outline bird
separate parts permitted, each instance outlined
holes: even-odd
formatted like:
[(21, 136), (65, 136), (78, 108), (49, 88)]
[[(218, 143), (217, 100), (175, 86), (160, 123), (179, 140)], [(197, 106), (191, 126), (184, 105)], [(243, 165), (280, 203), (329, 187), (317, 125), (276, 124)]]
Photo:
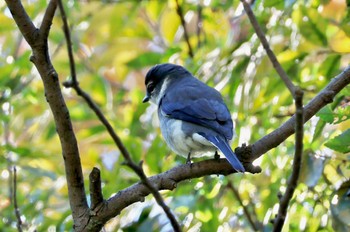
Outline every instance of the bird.
[(157, 112), (160, 124), (160, 129), (164, 139), (172, 151), (186, 158), (187, 162), (191, 163), (191, 157), (200, 157), (207, 153), (214, 153), (218, 158), (218, 150), (221, 151), (236, 172), (243, 172), (246, 170), (229, 145), (234, 135), (233, 124), (230, 112), (224, 102), (220, 92), (202, 82), (191, 74), (188, 70), (179, 65), (167, 63), (158, 64), (150, 68), (145, 77), (146, 94), (142, 102), (150, 102), (158, 106)]

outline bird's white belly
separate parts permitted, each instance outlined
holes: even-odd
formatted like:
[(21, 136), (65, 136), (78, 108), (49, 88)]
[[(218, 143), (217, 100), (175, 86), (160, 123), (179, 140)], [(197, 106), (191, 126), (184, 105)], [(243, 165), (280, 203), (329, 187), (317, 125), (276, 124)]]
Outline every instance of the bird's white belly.
[(171, 149), (176, 153), (186, 158), (190, 152), (192, 157), (198, 157), (212, 154), (216, 151), (216, 147), (215, 147), (207, 140), (202, 136), (197, 133), (186, 134), (183, 129), (183, 123), (191, 124), (180, 120), (166, 118), (160, 122), (164, 124), (161, 127), (164, 138)]

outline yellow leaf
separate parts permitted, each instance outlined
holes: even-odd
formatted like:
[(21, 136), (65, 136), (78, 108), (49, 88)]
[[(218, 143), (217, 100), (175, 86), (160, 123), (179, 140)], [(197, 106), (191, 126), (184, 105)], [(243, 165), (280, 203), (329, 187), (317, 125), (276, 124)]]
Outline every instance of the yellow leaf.
[(331, 38), (329, 43), (331, 48), (331, 49), (337, 52), (343, 53), (347, 53), (350, 52), (350, 38), (347, 36), (346, 35), (344, 31), (340, 30), (332, 37)]

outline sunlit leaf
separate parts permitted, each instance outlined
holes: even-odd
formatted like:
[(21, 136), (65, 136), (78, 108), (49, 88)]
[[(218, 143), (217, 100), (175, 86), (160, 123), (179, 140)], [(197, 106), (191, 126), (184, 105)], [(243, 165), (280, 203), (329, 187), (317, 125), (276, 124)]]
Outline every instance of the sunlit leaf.
[(299, 5), (299, 9), (295, 11), (293, 17), (296, 22), (298, 25), (300, 32), (304, 37), (306, 39), (310, 42), (320, 46), (326, 46), (328, 42), (327, 43), (327, 38), (324, 33), (326, 29), (328, 24), (326, 20), (320, 16), (317, 10), (312, 8), (307, 8), (303, 5)]
[(316, 115), (320, 117), (323, 121), (330, 123), (333, 123), (334, 121), (334, 115), (332, 110), (331, 110), (330, 106), (326, 106), (322, 108)]
[(337, 136), (325, 143), (326, 146), (333, 150), (344, 153), (350, 152), (350, 128), (339, 135)]

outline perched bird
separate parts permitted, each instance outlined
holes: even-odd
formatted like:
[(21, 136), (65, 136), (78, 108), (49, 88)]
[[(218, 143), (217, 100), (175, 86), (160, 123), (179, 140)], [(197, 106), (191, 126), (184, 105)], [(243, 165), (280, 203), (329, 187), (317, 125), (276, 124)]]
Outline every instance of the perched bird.
[(145, 83), (147, 92), (142, 102), (152, 102), (158, 106), (158, 115), (160, 123), (160, 128), (164, 138), (170, 148), (176, 153), (187, 158), (189, 163), (191, 156), (197, 157), (207, 152), (214, 152), (217, 156), (217, 150), (221, 151), (235, 170), (239, 172), (246, 171), (231, 148), (229, 142), (233, 137), (233, 123), (228, 109), (218, 91), (208, 86), (194, 77), (191, 73), (181, 66), (168, 63), (153, 66), (148, 72), (145, 79)]

